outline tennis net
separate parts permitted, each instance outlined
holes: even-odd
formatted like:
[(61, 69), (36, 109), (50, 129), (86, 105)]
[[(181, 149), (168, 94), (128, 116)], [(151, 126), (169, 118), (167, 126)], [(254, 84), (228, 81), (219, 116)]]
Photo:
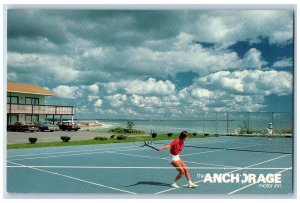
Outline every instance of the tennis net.
[(185, 146), (186, 147), (202, 149), (216, 150), (225, 151), (225, 150), (229, 151), (252, 152), (268, 153), (287, 154), (292, 154), (293, 150), (293, 141), (292, 137), (274, 137), (270, 140), (266, 137), (261, 137), (239, 136), (220, 136), (212, 140), (200, 139), (190, 139), (186, 141)]

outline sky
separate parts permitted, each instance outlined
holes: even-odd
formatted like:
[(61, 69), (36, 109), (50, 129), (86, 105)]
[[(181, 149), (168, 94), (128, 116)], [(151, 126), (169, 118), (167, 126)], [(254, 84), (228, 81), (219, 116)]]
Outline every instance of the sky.
[(55, 96), (46, 98), (47, 104), (66, 105), (75, 105), (77, 118), (126, 119), (196, 119), (201, 116), (203, 111), (214, 112), (234, 111), (241, 112), (293, 112), (294, 34), (293, 10), (93, 10), (66, 10), (12, 9), (7, 11), (7, 81), (34, 84), (53, 91)]

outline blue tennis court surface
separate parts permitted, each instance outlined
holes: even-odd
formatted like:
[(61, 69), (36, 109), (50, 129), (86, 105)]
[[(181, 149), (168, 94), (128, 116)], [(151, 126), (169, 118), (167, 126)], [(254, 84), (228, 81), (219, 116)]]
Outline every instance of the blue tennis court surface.
[[(241, 194), (293, 194), (293, 138), (273, 138), (270, 142), (267, 138), (239, 137), (232, 137), (228, 136), (200, 139), (188, 139), (185, 143), (185, 147), (180, 156), (189, 167), (192, 179), (200, 186), (194, 189), (186, 187), (187, 182), (184, 176), (179, 182), (180, 188), (176, 189), (169, 186), (178, 172), (170, 165), (169, 150), (159, 152), (147, 147), (136, 147), (131, 143), (61, 147), (7, 150), (7, 192), (12, 193), (87, 193), (110, 194), (126, 194), (130, 195), (143, 194), (167, 195), (172, 194), (193, 194), (197, 195), (208, 194), (226, 194), (230, 195)], [(162, 145), (170, 141), (160, 141), (155, 145)]]

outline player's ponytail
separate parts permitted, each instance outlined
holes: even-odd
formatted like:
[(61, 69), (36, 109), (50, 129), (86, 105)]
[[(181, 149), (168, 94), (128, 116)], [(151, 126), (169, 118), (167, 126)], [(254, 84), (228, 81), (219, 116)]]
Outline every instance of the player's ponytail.
[(180, 134), (179, 138), (182, 139), (183, 139), (189, 136), (189, 133), (186, 131), (182, 131)]

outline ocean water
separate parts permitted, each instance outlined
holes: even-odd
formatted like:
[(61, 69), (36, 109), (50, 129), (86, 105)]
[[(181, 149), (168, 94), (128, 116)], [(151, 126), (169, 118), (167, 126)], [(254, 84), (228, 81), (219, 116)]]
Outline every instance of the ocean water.
[[(149, 133), (152, 131), (160, 133), (166, 133), (170, 132), (175, 133), (179, 133), (184, 130), (193, 133), (202, 133), (219, 134), (234, 133), (245, 124), (243, 120), (233, 120), (229, 121), (223, 120), (217, 120), (219, 121), (213, 120), (204, 120), (206, 121), (200, 120), (131, 120), (134, 124), (133, 128), (136, 129), (146, 131), (144, 132)], [(108, 126), (107, 128), (98, 129), (95, 131), (107, 132), (107, 130), (113, 128), (120, 127), (127, 128), (127, 120), (96, 120), (100, 123), (102, 123)], [(248, 125), (250, 129), (266, 129), (268, 126), (269, 120), (259, 120), (251, 119)], [(292, 129), (292, 123), (289, 121), (285, 122), (284, 123), (282, 119), (280, 122), (276, 121), (273, 124), (274, 128), (279, 129)]]
[[(133, 128), (135, 129), (142, 130), (148, 133), (152, 131), (160, 133), (169, 133), (167, 132), (179, 133), (185, 130), (191, 132), (203, 132), (203, 127), (202, 123), (201, 121), (197, 121), (167, 120), (135, 120), (137, 121), (133, 121), (134, 125)], [(116, 120), (108, 121), (101, 121), (101, 120), (98, 122), (111, 125), (113, 128), (117, 127), (121, 127), (126, 128), (127, 126), (127, 121), (120, 121)], [(99, 131), (104, 131), (108, 129), (102, 129)], [(204, 130), (208, 130), (209, 129), (204, 129)]]

